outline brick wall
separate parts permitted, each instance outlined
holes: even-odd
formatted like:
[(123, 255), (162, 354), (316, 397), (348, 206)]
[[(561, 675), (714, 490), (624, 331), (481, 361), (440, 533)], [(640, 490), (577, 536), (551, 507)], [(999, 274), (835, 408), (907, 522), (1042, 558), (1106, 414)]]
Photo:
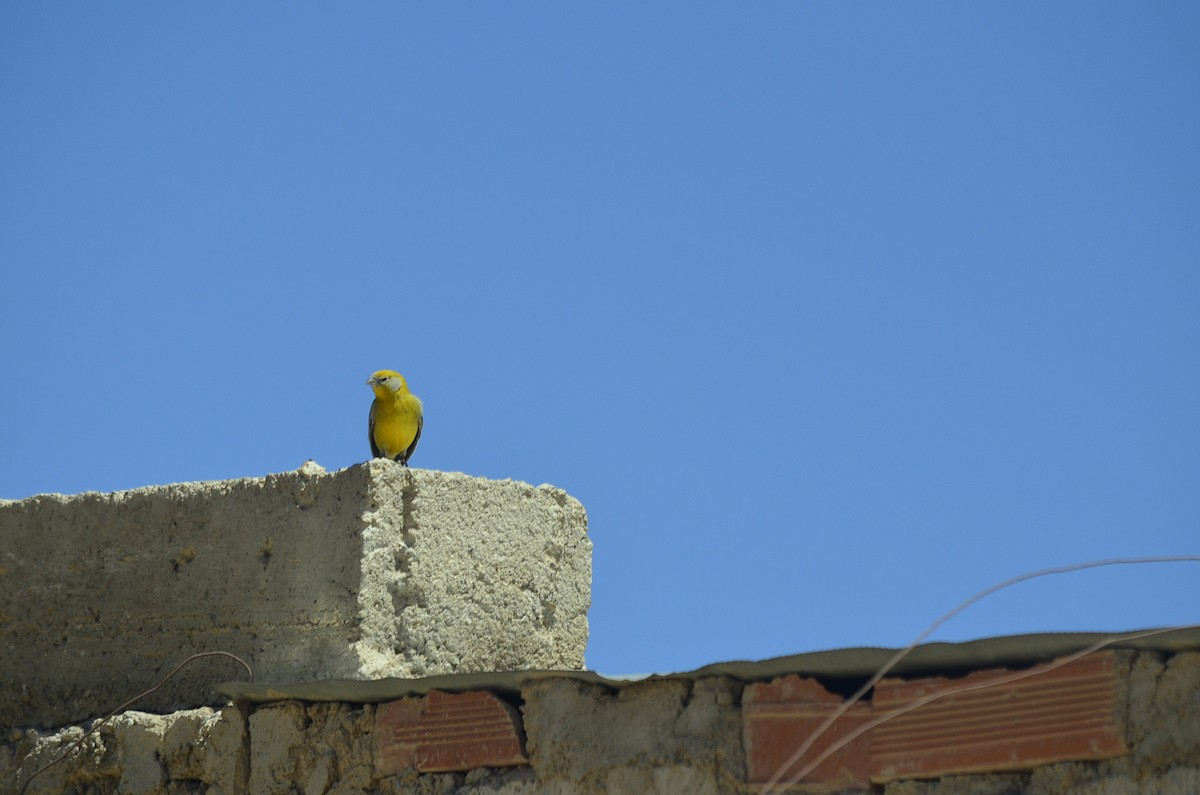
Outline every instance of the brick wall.
[[(728, 676), (654, 678), (617, 687), (564, 674), (528, 680), (518, 691), (431, 692), (374, 704), (277, 702), (163, 716), (129, 713), (90, 739), (83, 753), (37, 778), (28, 792), (182, 793), (199, 791), (271, 793), (310, 792), (529, 795), (533, 793), (756, 793), (782, 771), (785, 780), (813, 759), (788, 760), (814, 729), (842, 705), (842, 697), (811, 677), (787, 674), (748, 684)], [(811, 751), (821, 753), (853, 732), (862, 732), (803, 777), (789, 791), (957, 795), (970, 792), (1107, 793), (1159, 792), (1168, 795), (1200, 793), (1200, 654), (1124, 651), (1098, 652), (1060, 666), (1050, 662), (1024, 669), (986, 669), (962, 675), (883, 679), (866, 699), (837, 718)], [(73, 736), (70, 730), (51, 735), (29, 731), (11, 738), (0, 757), (0, 780), (19, 781)]]

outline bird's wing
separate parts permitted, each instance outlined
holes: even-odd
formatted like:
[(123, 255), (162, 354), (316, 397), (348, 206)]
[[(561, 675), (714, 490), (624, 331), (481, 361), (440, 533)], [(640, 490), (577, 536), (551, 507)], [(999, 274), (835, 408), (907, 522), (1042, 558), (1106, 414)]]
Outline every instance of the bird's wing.
[(423, 427), (423, 417), (419, 417), (418, 420), (416, 434), (412, 442), (405, 451), (401, 459), (402, 461), (406, 463), (415, 450), (419, 441)]
[(372, 402), (369, 415), (369, 421), (368, 432), (370, 446), (373, 458), (382, 457), (374, 438), (374, 432), (377, 404), (377, 402)]

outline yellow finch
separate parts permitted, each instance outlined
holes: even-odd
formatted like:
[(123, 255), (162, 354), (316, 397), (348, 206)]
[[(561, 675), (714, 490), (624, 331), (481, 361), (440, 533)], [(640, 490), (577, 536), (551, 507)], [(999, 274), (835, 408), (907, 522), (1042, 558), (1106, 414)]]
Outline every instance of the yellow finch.
[(374, 373), (366, 382), (374, 390), (375, 398), (370, 408), (369, 421), (369, 440), (373, 456), (392, 459), (406, 466), (418, 443), (423, 425), (423, 409), (421, 401), (410, 392), (403, 376), (392, 370), (381, 370)]

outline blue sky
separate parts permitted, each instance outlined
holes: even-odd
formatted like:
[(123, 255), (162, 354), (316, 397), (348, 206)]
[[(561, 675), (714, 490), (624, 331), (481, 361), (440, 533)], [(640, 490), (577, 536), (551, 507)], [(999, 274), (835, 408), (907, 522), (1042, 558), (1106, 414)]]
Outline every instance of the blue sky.
[[(952, 605), (994, 582), (1036, 568), (1110, 556), (1197, 554), (1200, 544), (1200, 8), (1194, 3), (1019, 3), (204, 4), (13, 4), (0, 9), (0, 367), (0, 498), (262, 475), (296, 468), (309, 457), (331, 470), (365, 461), (370, 372), (400, 369), (427, 409), (415, 466), (562, 486), (587, 506), (595, 549), (589, 666), (626, 674), (852, 645), (902, 645)], [(1111, 630), (1200, 621), (1195, 563), (1097, 570), (1025, 584), (972, 609), (936, 635), (942, 640), (1048, 630)]]

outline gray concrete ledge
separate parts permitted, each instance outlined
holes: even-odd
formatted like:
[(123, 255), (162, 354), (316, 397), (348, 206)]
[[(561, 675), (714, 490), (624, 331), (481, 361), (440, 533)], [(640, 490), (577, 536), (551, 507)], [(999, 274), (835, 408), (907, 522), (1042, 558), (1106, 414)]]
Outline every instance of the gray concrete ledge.
[[(298, 471), (251, 479), (156, 486), (109, 494), (44, 495), (0, 505), (0, 682), (0, 726), (55, 726), (102, 715), (148, 687), (191, 653), (224, 650), (245, 658), (260, 681), (408, 677), (479, 671), (583, 667), (590, 599), (591, 548), (583, 505), (557, 488), (402, 467), (379, 459), (330, 474), (310, 462)], [(191, 665), (159, 691), (138, 703), (139, 710), (166, 711), (221, 703), (212, 683), (245, 675), (227, 660), (207, 658)]]

